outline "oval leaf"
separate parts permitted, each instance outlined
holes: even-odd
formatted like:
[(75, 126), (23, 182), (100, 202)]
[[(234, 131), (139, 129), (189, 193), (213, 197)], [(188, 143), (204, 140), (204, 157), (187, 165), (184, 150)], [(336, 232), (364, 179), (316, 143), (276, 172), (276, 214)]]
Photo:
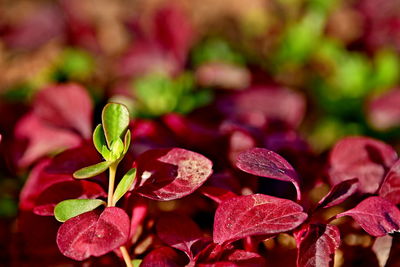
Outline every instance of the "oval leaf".
[(217, 203), (219, 204), (224, 201), (233, 198), (238, 196), (234, 193), (228, 190), (222, 188), (211, 186), (202, 186), (199, 190), (200, 193), (216, 202)]
[(345, 216), (350, 216), (368, 233), (373, 236), (383, 236), (387, 234), (395, 232), (400, 230), (400, 212), (398, 208), (393, 204), (387, 200), (383, 199), (384, 198), (373, 196), (375, 197), (370, 197), (364, 200), (360, 203), (354, 208), (345, 212), (339, 214), (335, 217), (337, 218)]
[(248, 236), (257, 235), (271, 235), (288, 231), (294, 229), (307, 219), (307, 214), (303, 212), (303, 208), (299, 205), (292, 201), (261, 194), (242, 196), (230, 199), (221, 203), (217, 209), (214, 222), (214, 231), (213, 238), (214, 242), (220, 244), (234, 241)]
[(128, 127), (129, 123), (129, 112), (127, 108), (123, 104), (115, 103), (108, 103), (104, 108), (102, 114), (102, 122), (107, 144), (110, 149), (112, 143), (120, 138), (123, 138), (123, 135)]
[(106, 171), (111, 164), (111, 162), (105, 161), (80, 169), (73, 173), (74, 178), (81, 179), (90, 178), (102, 173), (102, 172)]
[(121, 180), (118, 185), (113, 195), (113, 199), (112, 202), (114, 206), (122, 196), (127, 192), (128, 192), (132, 185), (136, 176), (136, 170), (137, 169), (133, 168), (127, 172)]
[(358, 191), (365, 193), (375, 193), (378, 189), (385, 175), (385, 170), (391, 167), (397, 159), (397, 154), (392, 147), (380, 141), (364, 137), (348, 137), (339, 141), (334, 147), (330, 154), (329, 161), (329, 176), (331, 184), (334, 185), (346, 180), (357, 178), (359, 179), (359, 186)]
[(145, 197), (156, 200), (170, 200), (180, 198), (190, 194), (202, 185), (212, 173), (212, 162), (205, 157), (197, 153), (183, 149), (177, 148), (171, 149), (158, 149), (150, 150), (140, 155), (136, 162), (138, 172), (136, 185), (138, 193)]
[(333, 266), (333, 262), (335, 250), (339, 247), (340, 243), (340, 234), (339, 230), (335, 225), (312, 224), (308, 226), (308, 228), (303, 230), (298, 234), (297, 243), (298, 248), (297, 261), (297, 267), (326, 267)]
[(188, 264), (187, 259), (183, 253), (180, 253), (176, 250), (170, 247), (162, 247), (155, 249), (145, 256), (140, 266), (143, 267), (166, 266), (171, 267), (175, 267), (186, 266), (187, 262)]
[(105, 136), (102, 125), (100, 123), (95, 129), (93, 133), (93, 142), (96, 149), (100, 154), (102, 153), (102, 149), (106, 144)]
[(367, 114), (369, 122), (371, 123), (373, 127), (379, 130), (387, 130), (391, 128), (398, 127), (400, 124), (400, 108), (399, 104), (400, 98), (400, 87), (385, 93), (377, 98), (372, 100), (368, 105)]
[(194, 259), (191, 250), (192, 245), (202, 237), (203, 235), (199, 227), (189, 218), (181, 215), (174, 214), (172, 215), (163, 216), (158, 222), (157, 225), (157, 233), (161, 240), (165, 243), (169, 245), (186, 253), (190, 259)]
[(400, 203), (400, 160), (393, 165), (387, 174), (383, 182), (379, 191), (379, 196), (380, 196), (390, 201), (396, 205)]
[(93, 106), (91, 98), (86, 89), (79, 85), (70, 83), (72, 84), (68, 84), (54, 85), (44, 89), (37, 93), (33, 104), (34, 113), (42, 120), (53, 126), (58, 126), (56, 127), (73, 129), (77, 131), (86, 139), (90, 138), (92, 129), (92, 122)]
[(127, 242), (129, 235), (129, 218), (125, 211), (116, 207), (107, 207), (100, 215), (99, 212), (93, 211), (87, 212), (72, 218), (65, 222), (59, 229), (57, 235), (57, 244), (62, 254), (72, 259), (81, 261), (90, 257), (91, 256), (101, 256), (117, 248)]
[(357, 178), (353, 179), (352, 179), (341, 182), (340, 183), (335, 185), (324, 198), (319, 201), (317, 208), (326, 208), (334, 206), (339, 204), (346, 200), (349, 197), (354, 193), (355, 193), (358, 187), (358, 179)]
[(299, 184), (300, 182), (296, 172), (292, 166), (282, 157), (276, 153), (272, 151), (262, 148), (253, 148), (239, 154), (237, 158), (236, 166), (243, 171), (254, 175), (285, 181), (293, 183), (296, 189), (298, 199), (302, 198), (301, 197), (300, 186)]
[(91, 211), (102, 205), (103, 205), (107, 204), (102, 200), (98, 199), (68, 199), (70, 200), (65, 200), (57, 204), (54, 209), (54, 214), (56, 219), (61, 222), (64, 222), (74, 217), (86, 212)]
[(70, 181), (58, 182), (47, 188), (42, 192), (37, 192), (41, 194), (39, 194), (35, 202), (35, 206), (33, 212), (38, 215), (45, 216), (54, 216), (54, 209), (57, 204), (67, 199), (95, 199), (99, 197), (107, 197), (107, 195), (102, 187), (98, 184), (93, 182), (82, 180), (72, 180)]

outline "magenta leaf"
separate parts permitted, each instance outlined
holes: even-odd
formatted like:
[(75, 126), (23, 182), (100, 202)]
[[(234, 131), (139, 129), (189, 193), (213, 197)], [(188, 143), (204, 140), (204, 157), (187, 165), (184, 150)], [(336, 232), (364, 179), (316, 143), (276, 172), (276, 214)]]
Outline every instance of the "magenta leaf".
[(166, 126), (173, 132), (180, 141), (190, 145), (191, 146), (200, 147), (212, 144), (219, 137), (217, 131), (214, 131), (181, 115), (175, 113), (171, 113), (163, 116), (163, 121)]
[(216, 202), (217, 203), (219, 204), (224, 201), (238, 196), (236, 194), (228, 190), (222, 188), (211, 186), (204, 186), (199, 189), (199, 191), (200, 193)]
[(358, 180), (359, 179), (356, 178), (344, 181), (343, 181), (333, 186), (333, 187), (329, 192), (324, 198), (320, 200), (317, 207), (320, 208), (326, 208), (334, 206), (339, 204), (346, 200), (349, 197), (357, 190), (358, 184)]
[(391, 168), (387, 174), (383, 182), (379, 191), (379, 196), (380, 196), (390, 201), (396, 205), (400, 203), (400, 160), (398, 160)]
[(303, 95), (289, 89), (272, 85), (263, 85), (259, 86), (254, 86), (235, 94), (231, 94), (227, 97), (218, 103), (218, 107), (224, 114), (257, 127), (262, 127), (268, 124), (282, 124), (290, 128), (296, 128), (301, 122), (304, 116), (306, 103)]
[(169, 200), (181, 198), (193, 192), (205, 182), (212, 172), (212, 162), (204, 156), (194, 152), (179, 148), (173, 148), (171, 149), (158, 149), (150, 150), (142, 154), (136, 161), (137, 169), (137, 190), (139, 194), (145, 197), (156, 200)]
[(140, 267), (152, 267), (156, 266), (175, 267), (185, 266), (187, 263), (187, 258), (183, 255), (185, 254), (180, 254), (175, 250), (173, 248), (167, 247), (161, 247), (152, 251), (148, 254), (146, 256), (141, 263)]
[(29, 113), (21, 118), (16, 125), (14, 134), (16, 139), (20, 142), (27, 141), (27, 147), (19, 157), (17, 163), (19, 167), (26, 167), (28, 166), (40, 158), (52, 152), (68, 148), (76, 147), (80, 145), (82, 141), (81, 137), (73, 132), (60, 128), (52, 127), (48, 125), (32, 113)]
[(165, 54), (172, 55), (176, 61), (181, 65), (184, 64), (186, 57), (192, 43), (194, 36), (194, 30), (191, 24), (191, 21), (188, 16), (184, 11), (184, 10), (177, 5), (169, 5), (158, 10), (154, 17), (154, 26), (152, 34), (158, 45), (162, 47)]
[(45, 216), (54, 216), (54, 208), (56, 204), (62, 201), (67, 199), (82, 198), (87, 198), (92, 199), (100, 197), (105, 197), (107, 196), (105, 192), (101, 186), (95, 183), (87, 181), (65, 181), (63, 182), (59, 182), (50, 186), (40, 193), (37, 198), (35, 202), (35, 206), (33, 212), (38, 215)]
[(36, 206), (36, 202), (41, 193), (52, 186), (58, 183), (69, 181), (75, 181), (71, 176), (51, 174), (44, 172), (45, 168), (49, 166), (51, 162), (48, 158), (39, 162), (32, 170), (25, 184), (20, 193), (20, 197), (19, 208), (22, 210), (32, 210)]
[(34, 103), (34, 112), (40, 119), (54, 126), (70, 129), (77, 131), (80, 135), (86, 139), (90, 139), (92, 132), (92, 112), (93, 108), (91, 99), (85, 88), (77, 84), (64, 84), (62, 85), (54, 85), (42, 90), (36, 95)]
[(76, 148), (67, 150), (63, 152), (52, 158), (50, 166), (47, 166), (45, 171), (50, 174), (65, 175), (72, 176), (74, 172), (84, 167), (98, 163), (101, 159), (99, 155), (93, 146), (86, 143)]
[(398, 157), (396, 151), (390, 146), (380, 141), (374, 139), (363, 137), (348, 137), (341, 140), (336, 144), (331, 152), (329, 160), (330, 167), (329, 170), (329, 175), (331, 184), (334, 185), (346, 180), (355, 178), (359, 178), (359, 186), (358, 190), (363, 193), (375, 193), (378, 189), (384, 177), (386, 170), (392, 166)]
[(314, 224), (310, 224), (307, 228), (300, 231), (297, 236), (298, 255), (297, 256), (297, 267), (326, 267), (333, 266), (333, 261), (335, 250), (339, 247), (340, 243), (340, 234), (339, 230), (336, 226), (332, 225)]
[(295, 186), (297, 194), (297, 198), (301, 200), (300, 184), (299, 186), (300, 181), (294, 168), (282, 157), (276, 153), (272, 151), (262, 148), (253, 148), (239, 154), (237, 158), (236, 166), (243, 171), (254, 175), (280, 180), (290, 182)]
[(158, 222), (157, 225), (157, 233), (161, 240), (165, 243), (169, 245), (186, 253), (190, 259), (194, 259), (191, 250), (192, 245), (202, 237), (203, 235), (199, 227), (188, 217), (176, 214), (163, 216)]
[(223, 256), (223, 258), (229, 261), (230, 262), (235, 263), (235, 266), (246, 266), (250, 267), (255, 266), (253, 267), (262, 266), (266, 266), (266, 264), (265, 259), (258, 254), (253, 252), (246, 251), (244, 250), (235, 249), (231, 251), (230, 251)]
[(101, 213), (94, 211), (87, 212), (67, 220), (59, 229), (57, 235), (57, 244), (62, 254), (70, 258), (77, 260), (84, 260), (91, 256), (101, 256), (117, 248), (127, 242), (129, 235), (130, 219), (123, 209), (112, 207), (108, 207)]
[(337, 218), (345, 216), (350, 216), (368, 233), (373, 236), (383, 236), (390, 233), (396, 232), (400, 230), (400, 212), (398, 208), (393, 204), (389, 201), (377, 196), (367, 198), (360, 203), (354, 208), (345, 212), (339, 214), (335, 217)]
[(386, 130), (400, 125), (400, 107), (398, 104), (400, 100), (400, 92), (399, 88), (395, 88), (397, 89), (392, 90), (377, 98), (371, 101), (368, 106), (368, 118), (370, 123), (376, 128), (380, 130)]
[(303, 212), (303, 208), (299, 205), (292, 201), (261, 194), (242, 196), (230, 199), (221, 203), (216, 211), (214, 222), (214, 230), (213, 239), (215, 243), (220, 244), (231, 242), (248, 236), (257, 235), (271, 235), (288, 231), (294, 229), (307, 219), (307, 214)]

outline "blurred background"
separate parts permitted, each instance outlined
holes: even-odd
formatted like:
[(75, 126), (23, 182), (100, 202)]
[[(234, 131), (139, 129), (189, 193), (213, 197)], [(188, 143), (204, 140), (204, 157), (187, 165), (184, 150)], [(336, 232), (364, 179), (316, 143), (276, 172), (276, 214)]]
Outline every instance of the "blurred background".
[[(6, 241), (0, 247), (0, 260), (7, 263), (13, 246), (19, 246), (12, 239), (18, 207), (19, 193), (33, 163), (43, 155), (27, 157), (18, 142), (21, 138), (16, 127), (21, 119), (34, 105), (33, 100), (38, 92), (53, 84), (78, 83), (88, 90), (94, 105), (96, 115), (107, 101), (116, 101), (126, 104), (134, 118), (157, 120), (167, 114), (174, 113), (200, 118), (208, 107), (213, 106), (224, 116), (230, 116), (239, 110), (251, 111), (245, 119), (240, 114), (234, 119), (245, 121), (253, 127), (266, 127), (266, 122), (253, 108), (283, 121), (296, 135), (284, 139), (294, 141), (299, 135), (317, 155), (324, 155), (339, 138), (349, 135), (366, 135), (378, 138), (399, 148), (400, 140), (400, 0), (174, 0), (83, 0), (35, 1), (3, 0), (0, 4), (0, 132), (1, 136), (0, 205), (0, 240)], [(266, 144), (277, 144), (283, 137), (271, 135)], [(259, 88), (269, 88), (268, 94), (260, 93)], [(210, 116), (209, 112), (201, 121), (207, 121)]]

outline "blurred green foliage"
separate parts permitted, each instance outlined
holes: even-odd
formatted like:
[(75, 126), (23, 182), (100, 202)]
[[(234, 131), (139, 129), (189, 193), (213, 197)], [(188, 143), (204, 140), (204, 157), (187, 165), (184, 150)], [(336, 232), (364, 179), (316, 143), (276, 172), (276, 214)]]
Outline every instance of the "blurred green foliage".
[(163, 115), (170, 112), (187, 113), (198, 107), (208, 104), (212, 101), (212, 93), (210, 90), (202, 89), (196, 89), (193, 76), (190, 72), (186, 72), (173, 79), (163, 74), (153, 73), (136, 79), (133, 83), (133, 87), (135, 98), (132, 112), (134, 116), (145, 117), (154, 117)]
[(234, 50), (230, 44), (226, 41), (220, 38), (211, 38), (206, 40), (198, 45), (193, 49), (191, 59), (192, 57), (192, 62), (194, 66), (198, 66), (203, 63), (212, 62), (220, 62), (231, 63), (240, 65), (244, 65), (246, 61), (244, 55)]

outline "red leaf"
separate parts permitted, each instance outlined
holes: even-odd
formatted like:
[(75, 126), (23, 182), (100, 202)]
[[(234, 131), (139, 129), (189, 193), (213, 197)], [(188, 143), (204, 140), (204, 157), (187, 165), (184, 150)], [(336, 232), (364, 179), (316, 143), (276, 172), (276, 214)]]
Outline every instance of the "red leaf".
[(45, 168), (46, 173), (53, 174), (64, 175), (68, 175), (72, 177), (72, 174), (76, 171), (82, 168), (99, 162), (102, 160), (100, 156), (93, 146), (94, 145), (86, 143), (78, 147), (67, 150), (59, 154), (52, 158), (50, 165)]
[(83, 260), (91, 256), (101, 256), (117, 248), (127, 242), (129, 235), (129, 231), (130, 223), (128, 215), (122, 209), (114, 207), (108, 207), (100, 214), (96, 211), (87, 212), (72, 218), (65, 222), (59, 229), (57, 235), (57, 244), (62, 254), (70, 258), (77, 260)]
[(186, 253), (190, 259), (194, 259), (191, 250), (192, 245), (202, 237), (203, 235), (199, 227), (188, 217), (176, 214), (172, 215), (168, 215), (161, 217), (157, 224), (157, 233), (160, 239), (165, 243), (169, 245)]
[(70, 131), (64, 129), (52, 127), (48, 125), (41, 120), (33, 113), (29, 113), (19, 120), (15, 128), (14, 134), (17, 141), (21, 142), (28, 141), (27, 146), (24, 152), (18, 157), (17, 162), (18, 166), (23, 167), (27, 167), (35, 161), (44, 156), (52, 152), (68, 148), (77, 147), (82, 141), (80, 136)]
[(297, 266), (300, 267), (325, 267), (333, 266), (333, 261), (335, 250), (339, 247), (340, 243), (340, 234), (339, 230), (336, 226), (332, 225), (314, 224), (310, 224), (307, 229), (301, 230), (298, 234), (297, 247), (298, 245)]
[(34, 112), (40, 119), (54, 126), (75, 130), (86, 139), (91, 138), (92, 128), (92, 112), (93, 108), (91, 98), (85, 89), (81, 86), (77, 84), (64, 84), (60, 85), (54, 85), (44, 89), (37, 93), (34, 103)]
[(32, 170), (20, 194), (20, 198), (19, 207), (22, 210), (31, 210), (35, 207), (38, 196), (45, 190), (54, 184), (66, 181), (73, 181), (72, 176), (59, 175), (49, 174), (44, 171), (46, 167), (50, 164), (51, 160), (47, 159), (38, 163)]
[(349, 197), (357, 190), (358, 184), (358, 180), (359, 179), (355, 178), (353, 179), (344, 181), (337, 184), (333, 186), (333, 187), (325, 197), (319, 201), (318, 206), (318, 207), (325, 208), (331, 207), (339, 204), (346, 200)]
[(141, 263), (140, 267), (152, 267), (156, 266), (175, 267), (185, 266), (187, 264), (187, 260), (185, 256), (182, 254), (180, 254), (175, 250), (169, 247), (161, 247), (152, 251), (145, 257)]
[(136, 163), (138, 171), (137, 176), (137, 190), (139, 194), (145, 197), (156, 200), (169, 200), (181, 198), (192, 193), (205, 182), (212, 172), (212, 162), (208, 159), (200, 154), (183, 149), (176, 148), (170, 149), (158, 149), (150, 150), (144, 153), (137, 159)]
[(364, 200), (360, 203), (354, 208), (345, 212), (339, 214), (335, 217), (337, 218), (345, 216), (350, 216), (368, 233), (373, 236), (383, 236), (387, 234), (395, 232), (400, 230), (400, 211), (395, 205), (388, 201), (380, 197), (373, 196), (375, 197), (370, 197)]
[(305, 110), (305, 99), (301, 94), (285, 88), (267, 85), (256, 86), (243, 91), (236, 94), (232, 94), (218, 103), (218, 105), (221, 111), (228, 116), (240, 119), (240, 120), (257, 127), (263, 127), (271, 123), (283, 124), (291, 128), (296, 128), (301, 122), (303, 118)]
[(236, 266), (250, 267), (265, 266), (266, 266), (266, 264), (265, 259), (258, 254), (256, 253), (243, 250), (236, 249), (232, 251), (231, 251), (223, 256), (223, 258), (231, 262), (235, 263)]
[(231, 242), (252, 235), (270, 235), (285, 232), (293, 229), (300, 225), (307, 217), (307, 214), (303, 212), (303, 208), (299, 205), (292, 201), (261, 194), (253, 194), (255, 195), (242, 196), (230, 199), (220, 204), (216, 211), (214, 223), (214, 231), (213, 238), (214, 242), (219, 244)]
[(400, 102), (400, 88), (397, 88), (375, 99), (369, 103), (368, 108), (368, 118), (370, 123), (376, 128), (382, 130), (386, 130), (390, 128), (396, 127), (400, 125), (400, 107), (398, 103)]
[(357, 178), (359, 179), (359, 186), (358, 190), (363, 193), (375, 193), (379, 187), (385, 174), (385, 170), (392, 166), (398, 157), (394, 149), (390, 146), (380, 141), (374, 139), (363, 137), (348, 137), (339, 141), (335, 146), (331, 152), (329, 160), (330, 167), (329, 170), (329, 175), (331, 184), (334, 185), (348, 179)]
[(183, 116), (175, 113), (171, 113), (162, 117), (163, 121), (170, 130), (176, 135), (180, 142), (185, 142), (191, 146), (200, 147), (200, 148), (214, 143), (217, 138), (219, 137), (217, 132), (210, 129)]
[(387, 174), (383, 182), (379, 191), (379, 196), (380, 196), (390, 201), (395, 204), (399, 204), (400, 202), (400, 160), (398, 160), (391, 168)]
[(32, 9), (25, 10), (26, 14), (13, 22), (13, 23), (4, 25), (7, 20), (4, 21), (2, 27), (6, 29), (2, 34), (2, 39), (7, 46), (13, 49), (20, 49), (23, 51), (38, 49), (46, 49), (46, 44), (52, 40), (62, 37), (65, 26), (65, 22), (63, 18), (63, 12), (55, 5), (49, 3), (47, 4), (39, 5)]
[(180, 65), (183, 65), (186, 59), (187, 54), (193, 40), (194, 30), (187, 15), (177, 6), (169, 6), (161, 9), (155, 14), (154, 21), (154, 32), (153, 34), (157, 42), (164, 50), (166, 54), (171, 54)]
[(301, 197), (300, 187), (299, 184), (300, 182), (296, 172), (290, 164), (282, 157), (276, 153), (272, 151), (262, 148), (254, 148), (241, 153), (240, 153), (237, 158), (236, 166), (240, 169), (248, 173), (259, 176), (280, 180), (289, 182), (293, 183), (296, 189), (297, 193), (297, 198), (300, 199)]
[(222, 188), (211, 186), (204, 186), (199, 189), (199, 191), (200, 193), (206, 196), (214, 201), (219, 204), (224, 201), (232, 198), (237, 196), (236, 194), (228, 190)]
[(97, 184), (93, 182), (85, 181), (66, 181), (57, 183), (45, 189), (38, 197), (36, 201), (36, 205), (33, 211), (35, 214), (43, 216), (54, 216), (54, 208), (56, 204), (64, 200), (69, 199), (76, 199), (80, 198), (89, 199), (94, 199), (100, 197), (105, 197), (107, 196), (105, 192), (102, 187)]
[(125, 210), (127, 210), (131, 209), (132, 210), (131, 214), (130, 233), (130, 242), (134, 242), (135, 239), (133, 238), (138, 230), (145, 219), (147, 215), (148, 211), (148, 203), (147, 205), (148, 200), (138, 196), (134, 198), (129, 198), (128, 197), (129, 201), (128, 209), (126, 207)]
[(83, 167), (99, 162), (100, 158), (93, 146), (84, 145), (77, 148), (67, 150), (59, 154), (50, 160), (43, 160), (36, 165), (31, 172), (20, 194), (20, 209), (27, 210), (32, 210), (37, 204), (36, 202), (38, 197), (46, 190), (50, 187), (58, 183), (69, 181), (75, 181), (71, 174), (75, 171)]

